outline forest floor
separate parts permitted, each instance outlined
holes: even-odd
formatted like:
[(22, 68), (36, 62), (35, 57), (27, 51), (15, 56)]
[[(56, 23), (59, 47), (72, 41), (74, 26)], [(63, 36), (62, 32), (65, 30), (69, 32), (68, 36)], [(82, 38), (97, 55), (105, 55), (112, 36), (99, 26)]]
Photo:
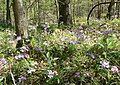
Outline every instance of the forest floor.
[[(15, 39), (14, 36), (15, 36), (14, 31), (13, 31), (6, 29), (4, 31), (0, 31), (0, 84), (2, 85), (3, 83), (8, 85), (12, 85), (13, 82), (18, 85), (120, 85), (120, 32), (120, 20), (116, 19), (115, 19), (111, 21), (97, 21), (97, 20), (93, 22), (89, 25), (83, 24), (79, 26), (74, 26), (70, 29), (62, 29), (55, 27), (51, 27), (46, 30), (33, 29), (33, 28), (29, 29), (29, 38), (27, 39), (23, 39), (24, 41), (24, 46), (18, 49), (15, 48), (17, 42), (20, 38)], [(3, 29), (2, 26), (0, 29)]]

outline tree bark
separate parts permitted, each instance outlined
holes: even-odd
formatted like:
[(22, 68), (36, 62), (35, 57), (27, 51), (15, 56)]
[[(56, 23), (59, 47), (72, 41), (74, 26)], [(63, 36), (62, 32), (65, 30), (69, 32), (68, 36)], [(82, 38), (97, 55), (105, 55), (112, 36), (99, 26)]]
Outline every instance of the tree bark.
[(108, 10), (107, 17), (110, 21), (111, 17), (112, 13), (111, 15), (112, 6), (116, 3), (115, 2), (114, 0), (111, 0), (110, 5), (109, 3)]
[[(120, 7), (119, 3), (116, 3), (116, 7), (117, 13), (117, 18), (119, 18), (120, 16)], [(117, 0), (119, 1), (120, 1), (120, 0)]]
[[(100, 6), (102, 5), (100, 5), (99, 4), (98, 9), (97, 12), (98, 10), (97, 15), (98, 13), (97, 19), (99, 19), (100, 21), (101, 15), (101, 7)], [(98, 4), (100, 3), (98, 0)]]
[[(24, 9), (22, 0), (13, 0), (13, 8), (15, 21), (16, 33), (17, 36), (21, 36), (21, 38), (27, 38), (28, 36), (27, 30), (28, 26), (28, 25), (25, 14), (25, 10)], [(21, 47), (23, 45), (23, 41), (21, 40), (19, 40), (16, 47), (17, 48)]]
[(63, 23), (64, 25), (68, 25), (72, 24), (72, 18), (70, 10), (70, 0), (58, 0), (59, 8), (59, 19), (58, 23), (59, 25)]
[(6, 21), (7, 27), (11, 26), (11, 22), (10, 9), (10, 0), (6, 0)]

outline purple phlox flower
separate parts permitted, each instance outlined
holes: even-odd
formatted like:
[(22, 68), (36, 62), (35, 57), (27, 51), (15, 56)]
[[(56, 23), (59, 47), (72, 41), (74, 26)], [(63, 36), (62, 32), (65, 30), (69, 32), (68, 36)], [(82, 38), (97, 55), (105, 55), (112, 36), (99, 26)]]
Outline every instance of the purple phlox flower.
[(19, 82), (21, 82), (27, 79), (26, 78), (25, 76), (21, 76), (18, 78)]
[(29, 54), (25, 53), (23, 55), (25, 56), (23, 57), (27, 59), (30, 58)]
[(70, 41), (70, 44), (79, 44), (79, 42), (77, 41)]
[(102, 60), (104, 61), (100, 61), (101, 66), (104, 68), (109, 68), (110, 67), (109, 62), (110, 61)]
[(29, 68), (29, 70), (27, 70), (27, 73), (31, 74), (32, 73), (36, 71), (37, 70), (33, 68)]
[(16, 40), (18, 41), (22, 39), (22, 37), (21, 36), (17, 36)]
[(111, 71), (115, 73), (115, 72), (119, 72), (119, 70), (117, 66), (112, 66), (111, 69)]
[(75, 77), (80, 77), (80, 72), (76, 72), (74, 76)]
[(33, 49), (38, 52), (41, 52), (42, 50), (42, 48), (36, 47)]
[(24, 55), (22, 54), (18, 54), (20, 55), (16, 55), (15, 58), (16, 60), (21, 59), (25, 58), (24, 57)]
[(84, 40), (86, 37), (86, 35), (82, 33), (78, 33), (77, 35), (76, 33), (76, 37), (79, 39)]
[(28, 46), (24, 46), (20, 48), (20, 51), (23, 52), (28, 52), (29, 51), (29, 47)]
[(4, 65), (8, 63), (7, 62), (5, 58), (0, 58), (0, 62)]
[(106, 30), (102, 32), (103, 35), (107, 35), (115, 32), (115, 30), (113, 30), (109, 29), (111, 30)]
[(58, 75), (56, 71), (48, 70), (48, 77), (51, 78), (52, 78), (56, 75)]
[(26, 53), (22, 53), (20, 54), (15, 56), (16, 61), (17, 60), (20, 59), (29, 58), (29, 55)]

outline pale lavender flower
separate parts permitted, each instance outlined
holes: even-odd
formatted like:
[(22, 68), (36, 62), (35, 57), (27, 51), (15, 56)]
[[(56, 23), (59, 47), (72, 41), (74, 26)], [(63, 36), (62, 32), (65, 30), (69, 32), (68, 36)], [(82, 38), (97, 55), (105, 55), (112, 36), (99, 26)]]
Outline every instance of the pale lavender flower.
[(27, 73), (31, 74), (32, 73), (36, 71), (37, 70), (33, 68), (29, 68), (29, 70), (27, 70)]
[(3, 65), (7, 64), (7, 62), (5, 58), (0, 58), (0, 70), (5, 66)]
[(30, 58), (29, 54), (25, 53), (23, 55), (25, 56), (23, 57), (27, 59)]
[(103, 35), (107, 35), (115, 32), (114, 30), (106, 30), (102, 32)]
[(24, 55), (22, 54), (18, 54), (20, 55), (16, 55), (15, 58), (16, 60), (21, 59), (25, 58), (24, 57)]
[(16, 61), (17, 60), (20, 59), (29, 58), (29, 55), (26, 53), (22, 53), (20, 54), (15, 56)]
[(24, 46), (20, 48), (20, 51), (23, 52), (29, 51), (29, 47), (25, 46)]
[(16, 40), (18, 41), (22, 39), (22, 37), (21, 36), (17, 36)]
[(119, 70), (117, 66), (112, 66), (111, 69), (111, 71), (115, 73), (115, 72), (119, 72)]
[(42, 48), (36, 47), (33, 49), (38, 52), (41, 52), (42, 50)]
[(2, 64), (6, 64), (7, 62), (5, 58), (0, 58), (0, 62), (2, 62)]
[(80, 77), (80, 72), (76, 72), (74, 76), (76, 77)]
[(18, 78), (19, 82), (21, 82), (27, 79), (26, 78), (25, 76), (21, 76)]
[(75, 44), (79, 44), (79, 42), (77, 41), (69, 41), (71, 42), (69, 43), (74, 45)]
[(109, 62), (110, 61), (107, 61), (103, 60), (105, 61), (100, 61), (101, 66), (104, 68), (109, 68), (110, 67)]
[(48, 70), (48, 77), (50, 78), (54, 77), (55, 73), (51, 70)]

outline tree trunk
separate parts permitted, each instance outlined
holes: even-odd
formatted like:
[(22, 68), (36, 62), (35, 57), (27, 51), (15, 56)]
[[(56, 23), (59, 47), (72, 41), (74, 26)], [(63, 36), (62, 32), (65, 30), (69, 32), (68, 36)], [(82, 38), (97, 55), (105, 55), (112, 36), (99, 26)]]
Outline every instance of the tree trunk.
[[(22, 0), (13, 0), (13, 8), (15, 21), (16, 33), (17, 36), (21, 36), (21, 38), (27, 38), (28, 37), (27, 30), (28, 25), (25, 14), (25, 10), (24, 9)], [(19, 40), (16, 47), (17, 48), (21, 47), (23, 45), (23, 41), (21, 40)]]
[(112, 8), (115, 3), (115, 1), (113, 0), (111, 0), (111, 2), (108, 7), (107, 19), (108, 17), (109, 21), (111, 18), (111, 14), (112, 16), (111, 12)]
[(10, 1), (11, 0), (6, 0), (6, 21), (7, 27), (11, 26), (11, 22), (10, 9), (10, 3), (9, 5)]
[[(98, 6), (98, 11), (97, 9), (98, 13), (97, 19), (99, 19), (100, 21), (101, 15), (101, 8), (100, 10), (101, 6), (102, 5)], [(98, 3), (99, 5), (99, 0)]]
[[(120, 10), (120, 6), (119, 3), (116, 3), (116, 7), (117, 13), (117, 18), (119, 18), (120, 14), (119, 16), (120, 12), (119, 14)], [(117, 1), (119, 2), (120, 0)]]
[(64, 25), (68, 25), (72, 24), (72, 18), (70, 10), (70, 0), (58, 0), (59, 8), (59, 19), (58, 24), (60, 25), (62, 22)]
[(40, 26), (42, 18), (41, 20), (41, 6), (42, 8), (41, 4), (41, 0), (38, 0), (38, 26)]

